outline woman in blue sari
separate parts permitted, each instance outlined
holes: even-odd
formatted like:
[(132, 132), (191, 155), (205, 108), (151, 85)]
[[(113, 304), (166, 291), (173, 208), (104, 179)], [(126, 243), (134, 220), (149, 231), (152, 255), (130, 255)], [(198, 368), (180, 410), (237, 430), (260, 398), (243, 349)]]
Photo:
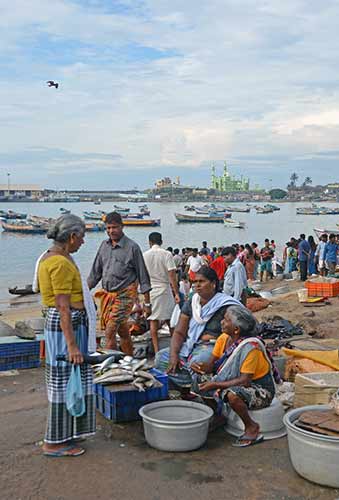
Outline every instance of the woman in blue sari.
[(219, 291), (219, 282), (216, 272), (207, 266), (202, 266), (196, 274), (194, 283), (195, 293), (192, 298), (185, 303), (182, 309), (179, 321), (176, 327), (171, 340), (171, 346), (158, 352), (155, 359), (155, 367), (161, 371), (168, 372), (170, 382), (180, 389), (190, 389), (192, 381), (192, 372), (190, 368), (192, 363), (206, 362), (210, 357), (213, 350), (214, 341), (221, 335), (221, 322), (228, 306), (233, 305), (242, 305), (239, 301)]

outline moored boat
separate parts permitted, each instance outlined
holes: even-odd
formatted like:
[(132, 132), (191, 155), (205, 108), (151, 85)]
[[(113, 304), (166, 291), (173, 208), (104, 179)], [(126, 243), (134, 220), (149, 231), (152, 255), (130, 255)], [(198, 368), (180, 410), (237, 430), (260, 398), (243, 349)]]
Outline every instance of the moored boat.
[(223, 223), (224, 219), (227, 218), (231, 217), (231, 214), (214, 215), (210, 214), (206, 215), (191, 215), (175, 213), (175, 217), (177, 221), (177, 222), (190, 223)]
[(267, 208), (259, 206), (256, 206), (255, 209), (256, 209), (256, 213), (259, 214), (265, 214), (272, 213), (275, 211), (271, 208)]
[(229, 206), (225, 209), (229, 212), (234, 212), (249, 213), (251, 209), (252, 208), (248, 206), (244, 207), (235, 207)]
[(242, 229), (245, 229), (245, 222), (243, 222), (237, 221), (231, 218), (227, 219), (224, 219), (224, 226), (226, 227), (230, 227)]
[(114, 205), (113, 207), (113, 211), (114, 211), (120, 214), (121, 215), (125, 215), (129, 213), (130, 212), (130, 208), (118, 207), (120, 206)]
[(103, 216), (105, 215), (105, 212), (101, 211), (96, 212), (92, 211), (83, 211), (84, 218), (88, 220), (95, 220), (99, 221), (103, 220)]
[(30, 285), (26, 285), (24, 288), (20, 288), (17, 286), (8, 288), (8, 292), (13, 295), (17, 295), (22, 296), (30, 295), (35, 293), (32, 288), (32, 284), (28, 284)]
[(71, 210), (63, 208), (60, 208), (59, 210), (62, 215), (69, 214), (71, 213)]
[(139, 219), (127, 218), (123, 218), (123, 225), (126, 226), (150, 227), (160, 226), (161, 224), (161, 219)]
[(339, 236), (339, 230), (337, 229), (326, 229), (314, 228), (314, 232), (319, 239), (322, 234), (326, 234), (329, 236), (330, 234), (334, 234), (335, 236)]
[(105, 223), (103, 222), (91, 223), (85, 222), (86, 232), (98, 232), (105, 231)]
[(49, 228), (45, 225), (41, 225), (27, 222), (23, 220), (14, 220), (10, 222), (5, 221), (0, 219), (0, 223), (4, 231), (9, 232), (21, 234), (45, 234)]
[(6, 211), (0, 210), (0, 218), (8, 220), (14, 220), (12, 219), (18, 220), (25, 219), (27, 218), (27, 214), (22, 213), (18, 213), (12, 210), (8, 210)]

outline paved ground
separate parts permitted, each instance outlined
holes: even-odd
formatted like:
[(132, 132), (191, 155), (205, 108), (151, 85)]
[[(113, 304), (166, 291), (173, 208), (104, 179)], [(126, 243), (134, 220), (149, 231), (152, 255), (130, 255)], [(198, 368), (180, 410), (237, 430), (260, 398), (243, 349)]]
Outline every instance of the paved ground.
[(293, 470), (289, 460), (286, 438), (268, 442), (243, 450), (230, 447), (231, 439), (221, 429), (209, 435), (208, 444), (202, 449), (193, 453), (177, 454), (159, 452), (148, 447), (144, 440), (140, 422), (114, 426), (98, 415), (98, 431), (96, 437), (86, 443), (87, 453), (81, 457), (57, 459), (42, 456), (38, 444), (42, 437), (45, 423), (46, 402), (42, 369), (22, 371), (16, 377), (0, 377), (0, 500), (104, 500), (113, 498), (121, 500), (208, 499), (304, 499), (333, 500), (339, 498), (339, 491), (318, 486), (303, 480)]

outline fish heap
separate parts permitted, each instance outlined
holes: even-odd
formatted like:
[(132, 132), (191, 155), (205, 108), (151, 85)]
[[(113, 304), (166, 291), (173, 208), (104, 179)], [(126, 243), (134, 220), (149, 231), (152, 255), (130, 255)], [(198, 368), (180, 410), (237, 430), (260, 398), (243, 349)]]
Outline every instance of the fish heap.
[(140, 392), (145, 392), (145, 390), (150, 388), (159, 383), (153, 375), (148, 371), (151, 367), (146, 363), (148, 363), (147, 359), (137, 360), (130, 356), (126, 356), (118, 362), (116, 362), (116, 357), (113, 355), (101, 363), (93, 366), (94, 374), (95, 372), (94, 382), (95, 384), (99, 383), (105, 385), (117, 383), (128, 383), (134, 386)]

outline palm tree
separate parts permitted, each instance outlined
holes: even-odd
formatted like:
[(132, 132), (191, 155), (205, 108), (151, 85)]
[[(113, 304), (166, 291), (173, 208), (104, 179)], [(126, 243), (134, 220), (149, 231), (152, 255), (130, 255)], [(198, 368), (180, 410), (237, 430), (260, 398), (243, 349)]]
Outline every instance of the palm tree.
[(304, 181), (304, 184), (307, 185), (311, 185), (312, 183), (312, 178), (311, 178), (308, 176), (307, 176)]
[(297, 181), (299, 177), (298, 178), (297, 172), (296, 174), (295, 172), (291, 174), (290, 179), (290, 185), (289, 183), (288, 187), (292, 187), (291, 188), (296, 186), (296, 181)]

